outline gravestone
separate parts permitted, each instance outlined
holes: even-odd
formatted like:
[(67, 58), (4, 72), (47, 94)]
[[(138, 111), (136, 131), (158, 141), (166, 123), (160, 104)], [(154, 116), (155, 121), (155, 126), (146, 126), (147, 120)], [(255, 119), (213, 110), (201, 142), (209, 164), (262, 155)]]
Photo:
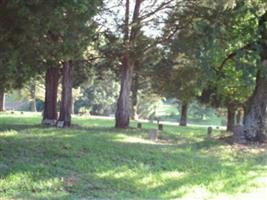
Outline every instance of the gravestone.
[(64, 121), (58, 121), (57, 124), (57, 128), (64, 128)]
[(213, 130), (212, 127), (208, 127), (207, 132), (207, 136), (210, 138)]
[(233, 142), (235, 143), (244, 144), (246, 143), (246, 139), (244, 135), (244, 133), (245, 131), (243, 126), (239, 125), (238, 125), (234, 127), (233, 136)]
[(155, 141), (157, 141), (159, 136), (159, 131), (156, 129), (153, 129), (149, 130), (149, 139)]
[(163, 129), (163, 124), (158, 124), (158, 130), (162, 131)]

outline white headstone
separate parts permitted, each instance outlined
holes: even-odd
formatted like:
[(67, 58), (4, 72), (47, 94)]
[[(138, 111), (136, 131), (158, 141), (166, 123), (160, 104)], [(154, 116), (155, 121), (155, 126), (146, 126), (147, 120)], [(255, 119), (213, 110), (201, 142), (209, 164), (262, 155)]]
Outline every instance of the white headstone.
[(57, 123), (57, 127), (60, 128), (64, 128), (64, 121), (58, 121)]

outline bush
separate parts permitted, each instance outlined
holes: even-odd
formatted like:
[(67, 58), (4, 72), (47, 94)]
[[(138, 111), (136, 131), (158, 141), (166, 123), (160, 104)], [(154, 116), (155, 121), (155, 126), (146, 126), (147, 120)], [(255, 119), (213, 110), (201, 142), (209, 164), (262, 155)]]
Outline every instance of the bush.
[(91, 111), (89, 108), (85, 107), (81, 107), (79, 110), (79, 114), (82, 115), (90, 115), (90, 111)]

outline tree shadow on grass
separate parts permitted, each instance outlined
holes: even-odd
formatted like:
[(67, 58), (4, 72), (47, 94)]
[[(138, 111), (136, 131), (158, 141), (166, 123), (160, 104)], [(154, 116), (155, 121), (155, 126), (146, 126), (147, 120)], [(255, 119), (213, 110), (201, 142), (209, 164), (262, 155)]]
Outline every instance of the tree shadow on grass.
[[(257, 178), (262, 171), (267, 169), (258, 169), (258, 167), (262, 165), (257, 160), (267, 156), (266, 152), (255, 155), (253, 160), (243, 161), (234, 160), (233, 162), (226, 162), (219, 158), (200, 154), (196, 156), (197, 152), (176, 151), (172, 148), (169, 152), (165, 151), (160, 147), (149, 144), (144, 145), (149, 148), (149, 154), (144, 157), (139, 158), (135, 157), (125, 159), (125, 162), (121, 162), (121, 166), (117, 166), (119, 171), (107, 169), (107, 170), (100, 173), (94, 180), (97, 183), (105, 185), (115, 185), (113, 189), (113, 193), (108, 193), (106, 197), (99, 194), (98, 198), (115, 198), (123, 193), (128, 198), (141, 198), (145, 199), (150, 198), (157, 198), (170, 199), (183, 197), (186, 193), (193, 192), (191, 189), (195, 187), (201, 187), (211, 193), (219, 194), (224, 193), (233, 195), (239, 192), (245, 191), (253, 188), (255, 185), (253, 181)], [(143, 150), (143, 144), (116, 144), (116, 146), (125, 146), (130, 151), (133, 149)], [(144, 180), (151, 175), (151, 173), (157, 177), (161, 177), (163, 180), (154, 180), (157, 184)], [(130, 169), (128, 168), (121, 167), (128, 160), (134, 160), (137, 162), (133, 166), (129, 163)], [(132, 169), (137, 166), (140, 166), (139, 171), (134, 172), (131, 176)], [(172, 172), (178, 172), (183, 174), (177, 177), (172, 175)], [(120, 163), (120, 154), (116, 163)], [(259, 170), (259, 175), (251, 172), (255, 172)], [(86, 186), (86, 180), (81, 184)], [(83, 188), (85, 193), (89, 188)], [(126, 175), (122, 175), (124, 176), (116, 175), (121, 173)], [(160, 151), (161, 156), (157, 155)], [(105, 190), (105, 186), (101, 189)], [(167, 174), (166, 178), (163, 177)]]
[(1, 124), (0, 127), (0, 131), (11, 131), (13, 130), (18, 131), (22, 131), (28, 129), (37, 128), (41, 128), (39, 129), (45, 128), (44, 126), (39, 124), (38, 126), (38, 124), (34, 125), (20, 124)]
[[(114, 199), (137, 198), (161, 198), (166, 199), (183, 197), (193, 186), (200, 186), (206, 188), (209, 192), (222, 193), (235, 193), (249, 186), (251, 181), (256, 177), (247, 172), (254, 171), (260, 165), (259, 160), (266, 156), (266, 152), (260, 153), (246, 161), (242, 160), (225, 161), (219, 157), (203, 154), (200, 150), (218, 146), (224, 144), (214, 141), (207, 141), (189, 142), (185, 140), (182, 144), (168, 145), (153, 143), (131, 142), (124, 140), (129, 136), (122, 136), (123, 131), (111, 128), (96, 127), (81, 129), (77, 128), (65, 129), (41, 129), (37, 127), (32, 128), (18, 129), (19, 133), (17, 137), (13, 136), (6, 136), (0, 140), (0, 173), (1, 179), (7, 183), (0, 189), (0, 193), (9, 193), (14, 197), (25, 197), (25, 199), (44, 199), (42, 195), (50, 192), (48, 199), (69, 199), (82, 197), (87, 198), (110, 198)], [(134, 134), (134, 130), (130, 130), (130, 135)], [(11, 177), (22, 177), (15, 179)], [(11, 192), (16, 190), (16, 194)], [(257, 169), (260, 171), (265, 169)]]

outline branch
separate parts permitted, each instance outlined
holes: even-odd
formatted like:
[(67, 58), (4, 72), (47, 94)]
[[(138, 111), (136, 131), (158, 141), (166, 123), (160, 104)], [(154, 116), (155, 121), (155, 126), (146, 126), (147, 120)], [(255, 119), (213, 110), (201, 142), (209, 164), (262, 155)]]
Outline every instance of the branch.
[(253, 48), (255, 44), (256, 43), (250, 43), (240, 48), (229, 54), (228, 55), (223, 61), (219, 67), (217, 71), (217, 72), (221, 72), (224, 66), (228, 60), (232, 59), (236, 56), (239, 51), (245, 50), (249, 50), (253, 49)]
[(124, 27), (124, 40), (125, 44), (128, 39), (129, 37), (129, 17), (130, 9), (129, 11), (130, 7), (130, 1), (128, 0), (126, 0), (125, 10), (125, 14)]
[(171, 3), (176, 1), (174, 0), (169, 0), (165, 2), (164, 2), (161, 4), (154, 10), (140, 17), (140, 21), (144, 20), (145, 19), (150, 17), (160, 11), (164, 9), (171, 8), (173, 8), (173, 6), (167, 6)]
[(140, 25), (139, 27), (140, 23), (139, 18), (141, 3), (142, 3), (142, 0), (136, 0), (133, 16), (132, 20), (132, 24), (130, 36), (130, 41), (133, 41), (136, 37), (138, 33), (139, 29), (140, 31)]

